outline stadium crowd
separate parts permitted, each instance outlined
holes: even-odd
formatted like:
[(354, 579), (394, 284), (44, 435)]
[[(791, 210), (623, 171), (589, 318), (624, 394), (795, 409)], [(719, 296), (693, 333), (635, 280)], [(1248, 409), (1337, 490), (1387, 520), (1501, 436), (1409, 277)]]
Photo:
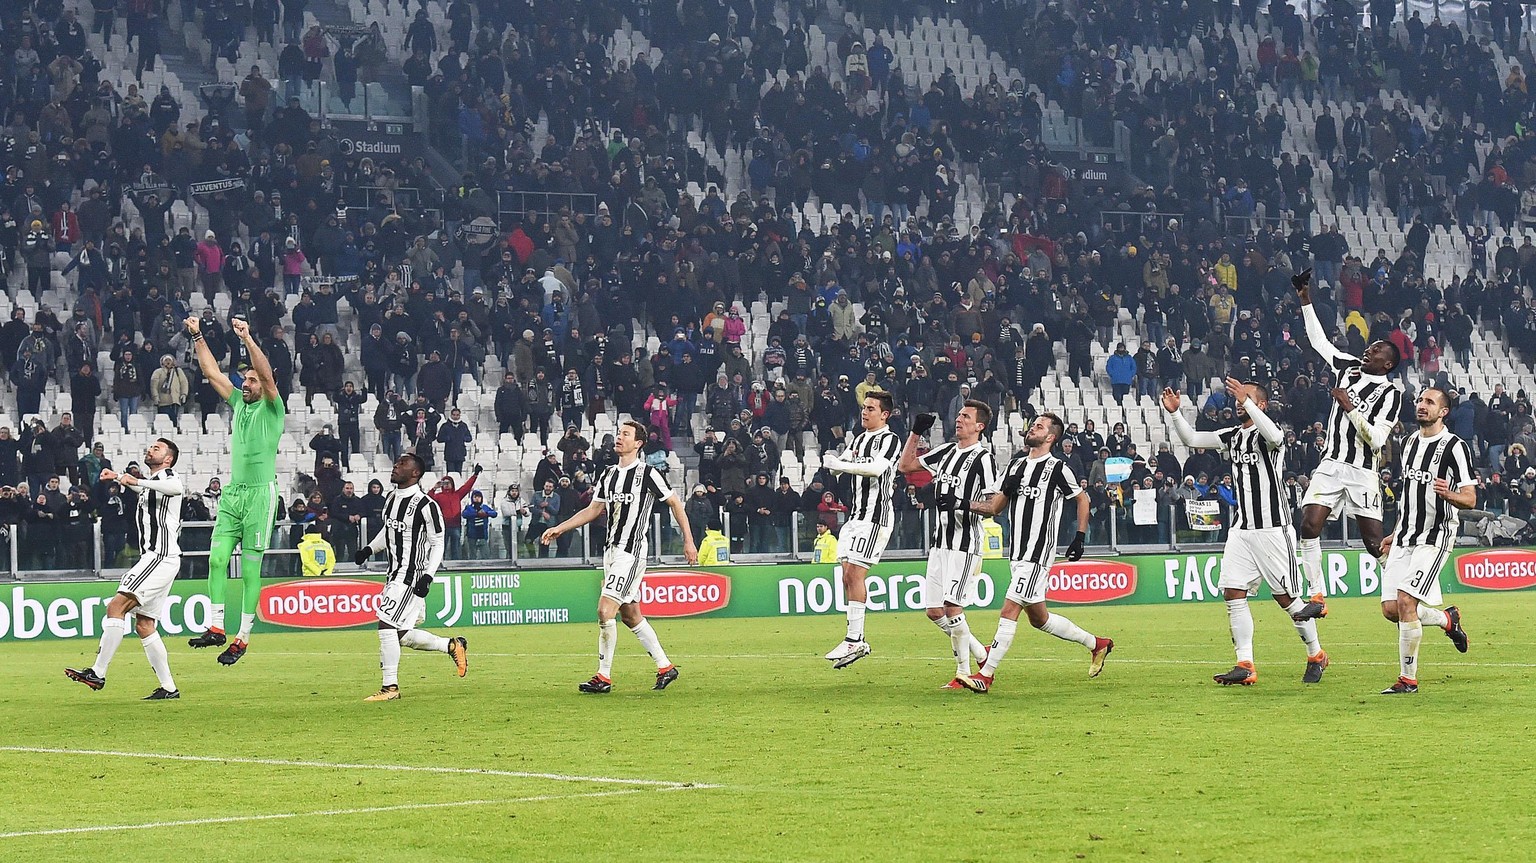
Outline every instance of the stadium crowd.
[[(1313, 267), (1322, 317), (1347, 351), (1387, 338), (1409, 359), (1398, 373), (1437, 380), (1445, 350), (1465, 362), (1478, 324), (1502, 334), (1528, 364), (1536, 357), (1536, 316), (1524, 294), (1536, 281), (1536, 245), (1487, 238), (1536, 222), (1536, 145), (1530, 93), (1517, 65), (1501, 80), (1485, 39), (1375, 3), (1371, 29), (1341, 0), (1321, 4), (1309, 22), (1284, 3), (971, 3), (964, 9), (1016, 59), (1027, 80), (989, 80), (967, 94), (948, 73), (918, 93), (879, 41), (865, 47), (851, 29), (838, 40), (839, 76), (808, 63), (805, 28), (818, 6), (791, 4), (791, 27), (780, 30), (767, 3), (735, 2), (449, 3), (444, 41), (422, 14), (410, 32), (405, 76), (427, 94), (437, 142), (465, 159), (440, 212), (397, 206), (389, 189), (433, 187), (425, 161), (353, 154), (256, 67), (239, 84), (245, 123), (235, 127), (161, 92), (119, 91), (86, 47), (86, 27), (128, 32), (141, 53), (159, 49), (162, 2), (23, 0), (0, 7), (0, 238), (11, 296), (32, 295), (0, 329), (0, 353), (21, 425), (0, 435), (0, 523), (85, 530), (100, 519), (108, 561), (133, 542), (131, 490), (101, 481), (96, 429), (154, 412), (219, 430), (220, 400), (199, 376), (182, 323), (194, 295), (228, 298), (228, 313), (202, 312), (208, 344), (233, 371), (243, 363), (227, 319), (243, 314), (261, 334), (284, 396), (331, 405), (334, 423), (308, 441), (317, 461), (284, 511), (294, 526), (320, 520), (340, 553), (353, 548), (382, 505), (380, 479), (343, 474), (368, 422), (388, 455), (412, 446), (439, 473), (452, 558), (571, 553), (571, 536), (542, 552), (529, 539), (586, 504), (599, 471), (614, 460), (611, 438), (593, 441), (596, 415), (615, 410), (650, 422), (647, 458), (662, 466), (675, 451), (697, 466), (675, 476), (696, 536), (718, 526), (739, 553), (808, 548), (819, 523), (836, 530), (845, 490), (825, 471), (797, 490), (780, 472), (781, 453), (835, 449), (855, 428), (861, 394), (877, 387), (895, 394), (897, 432), (929, 410), (950, 421), (966, 397), (1032, 417), (1060, 354), (1072, 379), (1093, 388), (1095, 344), (1108, 355), (1102, 378), (1118, 400), (1174, 387), (1200, 398), (1199, 429), (1234, 423), (1232, 407), (1206, 383), (1230, 371), (1268, 386), (1289, 430), (1287, 467), (1298, 503), (1317, 455), (1333, 374), (1307, 346), (1289, 276)], [(1091, 495), (1093, 541), (1168, 542), (1192, 499), (1232, 504), (1231, 482), (1215, 454), (1196, 450), (1180, 464), (1170, 447), (1073, 422), (1060, 450)], [(1285, 118), (1260, 98), (1260, 86), (1353, 102), (1351, 111), (1311, 130), (1332, 171), (1334, 202), (1385, 202), (1406, 232), (1402, 249), (1353, 249), (1332, 223), (1312, 232), (1314, 165), (1280, 150)], [(1478, 447), (1486, 508), (1528, 519), (1536, 499), (1536, 430), (1527, 393), (1465, 393), (1450, 426)], [(481, 477), (457, 398), (466, 378), (483, 379), (489, 356), (506, 372), (494, 394), (495, 432), (560, 436), (532, 476)], [(1120, 189), (1074, 180), (1041, 143), (1043, 99), (1061, 104), (1096, 142), (1127, 126), (1140, 185)], [(184, 3), (184, 11), (298, 45), (304, 2)], [(529, 214), (480, 244), (463, 227), (496, 213), (499, 191), (589, 193), (595, 206)], [(1209, 64), (1206, 76), (1128, 81), (1130, 48), (1194, 41)], [(1423, 275), (1431, 224), (1468, 231), (1476, 254), (1448, 285)], [(750, 189), (727, 201), (686, 131), (748, 152)], [(900, 483), (897, 547), (918, 548), (931, 495), (920, 473)], [(1008, 190), (963, 234), (952, 219), (961, 180), (975, 174)], [(609, 57), (605, 40), (624, 18), (648, 35), (663, 59)], [(173, 217), (191, 183), (237, 177), (244, 186), (203, 197), (206, 225)], [(777, 306), (761, 356), (745, 349), (748, 308), (761, 299)], [(1242, 63), (1229, 28), (1243, 22), (1265, 34), (1257, 67)], [(1390, 80), (1435, 114), (1429, 125), (1375, 95)], [(858, 3), (872, 25), (910, 19), (914, 3)], [(813, 195), (842, 215), (818, 231), (793, 216)], [(61, 309), (43, 302), (59, 252), (72, 294)], [(50, 382), (70, 394), (72, 413), (44, 422), (42, 398)], [(1113, 335), (1122, 308), (1137, 316), (1142, 339), (1134, 353)], [(1155, 491), (1157, 514), (1143, 525), (1125, 501)], [(213, 489), (186, 502), (194, 519), (218, 503)], [(370, 200), (344, 200), (351, 187), (382, 187)], [(1520, 31), (1496, 32), (1513, 51)], [(311, 288), (304, 275), (339, 277)]]

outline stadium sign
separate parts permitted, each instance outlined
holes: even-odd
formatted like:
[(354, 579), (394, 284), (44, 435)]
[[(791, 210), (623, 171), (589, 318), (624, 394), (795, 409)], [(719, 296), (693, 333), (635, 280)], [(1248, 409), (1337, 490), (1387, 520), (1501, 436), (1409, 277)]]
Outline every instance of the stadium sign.
[[(659, 568), (648, 574), (641, 599), (645, 613), (660, 617), (776, 617), (843, 613), (847, 606), (839, 568), (831, 564), (723, 565), (705, 569)], [(597, 568), (444, 572), (434, 582), (428, 598), (426, 627), (445, 631), (469, 627), (593, 622), (601, 585)], [(1081, 604), (1160, 604), (1222, 601), (1218, 584), (1221, 555), (1209, 553), (1177, 553), (1057, 562), (1051, 570), (1047, 596), (1051, 602)], [(261, 594), (257, 626), (259, 632), (373, 627), (383, 579), (362, 573), (355, 578), (268, 579)], [(0, 587), (0, 641), (96, 638), (114, 584), (99, 582), (31, 582)], [(1446, 593), (1536, 589), (1536, 549), (1478, 549), (1453, 552), (1441, 577)], [(866, 576), (870, 612), (918, 612), (924, 607), (925, 561), (903, 560), (878, 564)], [(1322, 558), (1327, 594), (1338, 597), (1377, 596), (1381, 586), (1377, 561), (1362, 550), (1328, 550)], [(205, 580), (179, 580), (174, 584), (159, 626), (168, 636), (203, 632), (212, 622)], [(1006, 560), (985, 560), (965, 604), (980, 609), (999, 609), (1010, 572)]]
[(1052, 567), (1047, 580), (1047, 601), (1074, 604), (1089, 604), (1113, 601), (1133, 595), (1136, 591), (1138, 570), (1136, 566), (1118, 561), (1085, 559), (1075, 562), (1060, 561)]
[(375, 622), (383, 585), (377, 581), (342, 578), (313, 578), (263, 586), (258, 607), (258, 620), (286, 627), (309, 629), (345, 628)]
[(1457, 578), (1460, 583), (1472, 588), (1488, 590), (1518, 590), (1536, 586), (1536, 552), (1527, 549), (1503, 548), (1466, 554), (1458, 558), (1455, 563)]
[(642, 613), (652, 617), (681, 617), (705, 614), (725, 608), (730, 602), (731, 580), (728, 576), (711, 572), (661, 570), (646, 573), (642, 586), (640, 601)]

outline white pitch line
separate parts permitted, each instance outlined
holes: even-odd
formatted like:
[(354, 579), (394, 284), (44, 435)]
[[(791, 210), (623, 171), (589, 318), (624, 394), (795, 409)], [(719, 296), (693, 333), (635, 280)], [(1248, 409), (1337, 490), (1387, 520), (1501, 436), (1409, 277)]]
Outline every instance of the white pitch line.
[(299, 812), (293, 812), (166, 821), (121, 825), (105, 825), (10, 832), (0, 833), (0, 839), (75, 834), (127, 831), (276, 820), (312, 817), (324, 817), (471, 806), (505, 805), (570, 799), (602, 797), (642, 793), (650, 789), (633, 788), (623, 790), (570, 794), (529, 796), (513, 798), (406, 804)]
[[(690, 658), (705, 660), (741, 660), (778, 661), (813, 658), (813, 654), (791, 653), (768, 653), (764, 654), (692, 654), (679, 658), (683, 662)], [(1221, 660), (1117, 658), (1111, 659), (1112, 664), (1174, 665), (1197, 665), (1220, 664)], [(474, 655), (483, 657), (522, 658), (589, 658), (591, 652), (531, 653), (495, 653), (481, 652)], [(1459, 662), (1450, 661), (1441, 663), (1449, 667), (1469, 668), (1536, 668), (1536, 663)], [(953, 661), (953, 656), (905, 656), (893, 657), (888, 654), (877, 658), (881, 662), (930, 662)], [(1009, 656), (1008, 662), (1076, 663), (1082, 660), (1059, 657), (1019, 657)], [(262, 656), (307, 656), (352, 655), (330, 652), (288, 652), (284, 653), (263, 653)], [(1397, 662), (1341, 661), (1341, 665), (1397, 667)], [(1379, 646), (1377, 642), (1372, 642), (1365, 646)], [(1329, 645), (1349, 644), (1340, 642)]]
[(0, 746), (0, 751), (7, 752), (129, 758), (153, 760), (248, 764), (285, 767), (300, 767), (345, 770), (377, 770), (395, 772), (413, 772), (540, 779), (564, 782), (625, 785), (661, 790), (707, 789), (722, 787), (718, 785), (699, 783), (502, 770), (485, 768), (467, 768), (367, 763), (341, 763), (241, 757), (225, 757), (44, 747)]

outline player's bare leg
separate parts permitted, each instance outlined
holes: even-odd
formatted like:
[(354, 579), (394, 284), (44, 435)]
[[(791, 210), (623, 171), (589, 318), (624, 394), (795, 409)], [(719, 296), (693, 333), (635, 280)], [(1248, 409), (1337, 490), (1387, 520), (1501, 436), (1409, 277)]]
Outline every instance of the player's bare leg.
[(866, 577), (869, 567), (844, 560), (840, 566), (845, 598), (847, 603), (847, 622), (845, 640), (825, 656), (838, 669), (844, 668), (873, 652), (865, 639), (864, 629), (867, 595)]
[(370, 702), (397, 700), (401, 697), (398, 685), (398, 670), (401, 653), (401, 631), (380, 620), (377, 629), (380, 647), (381, 687), (379, 691), (363, 700)]
[(971, 632), (962, 607), (946, 602), (940, 607), (926, 609), (927, 616), (950, 638), (952, 651), (956, 664), (956, 676), (942, 688), (947, 689), (964, 689), (963, 679), (971, 674), (971, 661), (973, 657), (978, 663), (986, 661), (986, 648)]
[(1303, 509), (1301, 519), (1297, 526), (1298, 538), (1298, 552), (1310, 599), (1304, 605), (1299, 613), (1303, 616), (1295, 619), (1304, 620), (1326, 617), (1327, 609), (1325, 598), (1326, 593), (1322, 570), (1321, 536), (1331, 511), (1329, 507), (1318, 504), (1308, 504)]
[(650, 623), (644, 618), (638, 603), (627, 603), (619, 607), (620, 617), (656, 663), (656, 680), (653, 690), (665, 690), (679, 675), (678, 669), (671, 663)]

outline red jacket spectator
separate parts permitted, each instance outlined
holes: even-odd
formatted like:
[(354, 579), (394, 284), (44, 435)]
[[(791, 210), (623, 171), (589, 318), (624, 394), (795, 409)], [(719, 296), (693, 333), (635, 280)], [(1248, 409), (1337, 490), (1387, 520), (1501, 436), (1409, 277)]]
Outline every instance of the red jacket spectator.
[(77, 214), (70, 210), (63, 207), (55, 211), (50, 220), (55, 242), (61, 244), (67, 243), (72, 245), (80, 240), (81, 234)]
[(472, 490), (478, 477), (478, 472), (474, 472), (461, 487), (455, 490), (449, 476), (442, 477), (437, 487), (427, 494), (437, 502), (443, 514), (445, 527), (452, 528), (461, 526), (462, 501)]

